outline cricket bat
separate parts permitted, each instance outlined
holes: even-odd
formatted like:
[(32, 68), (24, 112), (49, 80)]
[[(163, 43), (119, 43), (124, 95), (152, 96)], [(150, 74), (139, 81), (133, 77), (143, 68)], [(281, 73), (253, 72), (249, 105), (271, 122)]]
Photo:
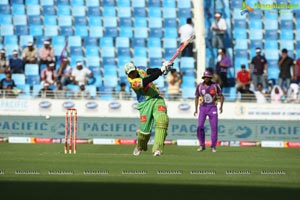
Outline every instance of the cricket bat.
[(172, 64), (174, 61), (178, 56), (186, 47), (189, 43), (190, 43), (195, 39), (195, 35), (191, 36), (190, 38), (183, 42), (181, 44), (177, 49), (176, 52), (168, 62), (170, 63), (168, 64)]

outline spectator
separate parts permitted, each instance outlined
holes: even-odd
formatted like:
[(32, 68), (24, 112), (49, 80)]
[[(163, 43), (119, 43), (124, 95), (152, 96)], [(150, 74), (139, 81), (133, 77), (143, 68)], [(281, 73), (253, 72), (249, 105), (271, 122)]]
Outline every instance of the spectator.
[(212, 67), (208, 67), (206, 70), (210, 72), (212, 75), (212, 82), (216, 83), (221, 86), (222, 85), (222, 81), (220, 77)]
[(231, 63), (230, 59), (226, 54), (226, 49), (223, 48), (218, 50), (219, 55), (219, 59), (216, 66), (216, 70), (222, 81), (221, 89), (222, 88), (230, 86), (228, 84), (227, 73), (230, 66), (231, 68)]
[(300, 81), (300, 57), (299, 57), (296, 62), (295, 65), (295, 79), (296, 83), (298, 83), (299, 85)]
[(129, 92), (126, 91), (126, 83), (122, 82), (120, 85), (120, 90), (117, 94), (117, 98), (121, 100), (129, 100), (131, 96)]
[(16, 95), (13, 90), (16, 86), (14, 80), (12, 78), (12, 72), (10, 71), (5, 71), (5, 76), (6, 74), (5, 78), (3, 78), (0, 82), (0, 90), (4, 93), (2, 94), (6, 97), (15, 97)]
[(22, 60), (18, 56), (18, 52), (19, 51), (15, 50), (13, 52), (13, 57), (9, 59), (9, 65), (10, 69), (12, 72), (13, 73), (19, 73), (23, 74), (24, 72), (24, 64)]
[(6, 50), (2, 49), (0, 51), (0, 73), (5, 73), (5, 70), (6, 72), (9, 68), (9, 62), (7, 58), (6, 57), (5, 51)]
[(287, 93), (287, 102), (291, 103), (294, 102), (298, 102), (299, 98), (298, 99), (299, 91), (299, 85), (295, 83), (291, 83)]
[(237, 91), (242, 90), (240, 89), (245, 89), (245, 85), (250, 84), (251, 82), (250, 78), (250, 74), (249, 71), (246, 70), (246, 66), (243, 64), (242, 66), (241, 64), (241, 69), (242, 70), (238, 71), (236, 79), (236, 87)]
[(246, 84), (245, 87), (245, 89), (241, 89), (240, 91), (241, 95), (241, 102), (256, 102), (256, 97), (253, 91), (250, 90), (250, 84)]
[[(291, 67), (293, 71), (293, 78), (295, 81), (295, 67), (293, 59), (288, 56), (288, 52), (287, 49), (282, 49), (282, 54), (278, 62), (279, 70), (279, 74), (278, 85), (282, 88), (285, 93), (287, 93), (288, 88), (290, 85), (292, 76), (291, 73)], [(284, 82), (286, 86), (285, 88), (284, 86)]]
[(264, 89), (265, 87), (266, 89), (266, 80), (268, 76), (267, 71), (268, 73), (268, 68), (267, 61), (265, 57), (261, 55), (261, 50), (260, 48), (256, 48), (256, 56), (253, 57), (251, 61), (250, 68), (250, 74), (252, 82), (254, 86), (257, 86), (258, 83), (262, 83)]
[(282, 98), (284, 95), (284, 94), (280, 86), (276, 85), (272, 88), (271, 95), (271, 103), (280, 103), (282, 102)]
[(85, 84), (81, 84), (79, 87), (79, 90), (77, 91), (75, 91), (75, 98), (80, 99), (89, 99), (91, 98), (90, 91), (86, 89)]
[(182, 82), (182, 78), (183, 74), (182, 73), (178, 73), (176, 69), (171, 69), (171, 73), (170, 74), (167, 78), (168, 88), (168, 99), (172, 101), (173, 100), (179, 100), (180, 98), (180, 86)]
[(215, 20), (212, 24), (210, 29), (213, 31), (212, 44), (213, 47), (219, 49), (225, 48), (224, 47), (224, 35), (227, 29), (227, 27), (225, 19), (223, 19), (221, 13), (217, 12), (216, 14), (215, 12)]
[(48, 86), (50, 86), (50, 84), (46, 82), (43, 83), (43, 88), (39, 91), (39, 95), (37, 95), (41, 98), (52, 98), (54, 97), (54, 93), (52, 89)]
[(93, 74), (92, 71), (85, 67), (84, 68), (81, 61), (78, 61), (76, 64), (76, 69), (72, 70), (72, 77), (73, 83), (80, 86), (80, 85), (84, 85), (88, 83), (89, 79), (93, 78)]
[[(181, 43), (187, 40), (195, 34), (194, 28), (192, 24), (192, 20), (193, 19), (190, 18), (186, 19), (186, 24), (180, 27), (179, 31), (179, 35), (180, 37)], [(185, 49), (181, 52), (181, 56), (184, 57), (193, 57), (193, 44), (192, 42), (188, 44)]]
[(53, 92), (54, 92), (55, 99), (65, 99), (66, 97), (66, 92), (61, 82), (57, 81), (56, 86), (56, 87)]
[(262, 87), (262, 83), (258, 83), (257, 86), (257, 91), (256, 89), (255, 94), (257, 102), (258, 103), (265, 103), (268, 101), (266, 100), (267, 94), (265, 94)]
[(34, 47), (32, 42), (28, 42), (27, 46), (22, 52), (22, 59), (24, 63), (25, 64), (29, 63), (30, 64), (37, 64), (38, 60), (38, 58), (37, 49), (35, 48)]
[(48, 86), (54, 85), (57, 80), (57, 74), (55, 68), (55, 64), (53, 63), (49, 63), (46, 68), (41, 71), (41, 81), (43, 85), (43, 83), (47, 83), (50, 85)]
[(61, 61), (60, 66), (58, 70), (58, 80), (63, 84), (61, 85), (65, 86), (70, 83), (72, 83), (72, 79), (71, 81), (72, 75), (72, 68), (69, 64), (69, 62), (68, 58), (63, 58), (62, 63)]
[(53, 48), (52, 48), (49, 40), (45, 40), (44, 43), (44, 47), (42, 47), (39, 51), (39, 56), (40, 64), (46, 64), (48, 65), (50, 63), (55, 63), (55, 53)]

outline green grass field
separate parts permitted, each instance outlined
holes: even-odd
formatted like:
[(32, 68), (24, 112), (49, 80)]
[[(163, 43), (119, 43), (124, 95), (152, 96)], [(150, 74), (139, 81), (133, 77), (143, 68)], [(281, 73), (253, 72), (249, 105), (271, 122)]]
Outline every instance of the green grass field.
[(247, 147), (219, 147), (217, 153), (213, 153), (208, 150), (200, 153), (196, 151), (196, 147), (165, 146), (165, 155), (154, 158), (150, 152), (144, 152), (139, 158), (132, 155), (133, 146), (129, 145), (78, 145), (78, 155), (63, 155), (63, 144), (42, 145), (34, 144), (10, 144), (2, 143), (0, 147), (0, 199), (14, 199), (28, 197), (39, 199), (88, 199), (92, 197), (99, 199), (106, 197), (110, 199), (120, 198), (143, 199), (180, 199), (207, 198), (214, 199), (218, 198), (229, 199), (282, 199), (300, 194), (300, 149), (290, 149)]

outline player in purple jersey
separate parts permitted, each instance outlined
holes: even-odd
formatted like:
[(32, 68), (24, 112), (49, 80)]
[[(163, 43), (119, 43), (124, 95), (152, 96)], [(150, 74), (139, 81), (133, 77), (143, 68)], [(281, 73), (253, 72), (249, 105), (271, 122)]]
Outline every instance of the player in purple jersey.
[(204, 125), (207, 115), (209, 119), (211, 130), (211, 148), (212, 152), (216, 152), (216, 148), (218, 137), (218, 119), (217, 100), (219, 95), (220, 102), (220, 106), (219, 110), (221, 114), (223, 110), (223, 106), (224, 98), (220, 86), (212, 81), (212, 75), (209, 71), (205, 71), (202, 77), (204, 80), (202, 83), (198, 84), (195, 93), (196, 98), (195, 99), (195, 110), (194, 115), (196, 116), (198, 112), (198, 105), (200, 104), (198, 120), (197, 132), (197, 136), (200, 143), (200, 147), (196, 150), (200, 152), (205, 151), (205, 130)]

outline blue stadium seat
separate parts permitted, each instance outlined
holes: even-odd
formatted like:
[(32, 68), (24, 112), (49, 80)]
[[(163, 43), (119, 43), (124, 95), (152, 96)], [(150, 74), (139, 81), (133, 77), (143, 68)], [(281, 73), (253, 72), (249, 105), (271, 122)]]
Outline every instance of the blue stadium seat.
[(121, 28), (126, 27), (132, 27), (132, 22), (130, 17), (120, 17), (119, 21), (120, 19), (120, 27), (123, 27)]
[(136, 47), (145, 47), (146, 43), (146, 42), (144, 38), (131, 38), (132, 42), (133, 45), (131, 46)]
[(4, 36), (4, 43), (5, 47), (7, 45), (18, 45), (18, 37), (15, 35), (8, 35)]
[(0, 7), (0, 14), (11, 14), (10, 11), (10, 7), (7, 3), (6, 5), (1, 4)]
[(22, 92), (18, 94), (17, 98), (20, 99), (27, 99), (31, 98), (30, 89), (30, 85), (28, 84), (19, 84), (18, 86), (17, 84), (17, 88), (21, 90)]
[(161, 39), (159, 38), (153, 37), (149, 37), (148, 40), (147, 46), (151, 48), (152, 47), (156, 47), (161, 48)]
[(85, 7), (86, 6), (73, 6), (72, 9), (72, 14), (74, 17), (77, 16), (86, 16)]
[(252, 12), (248, 13), (250, 20), (250, 21), (254, 19), (262, 19), (263, 13), (261, 10), (262, 9), (254, 9)]
[(31, 86), (38, 84), (40, 84), (40, 75), (38, 74), (36, 75), (26, 75), (26, 84), (30, 85)]
[(172, 28), (177, 27), (177, 22), (176, 18), (164, 18), (164, 27)]
[(87, 46), (97, 46), (98, 48), (99, 44), (99, 39), (95, 37), (84, 37), (84, 45)]
[(146, 6), (145, 0), (132, 0), (132, 7), (136, 8), (135, 7), (145, 8)]
[(164, 56), (166, 59), (167, 60), (171, 59), (174, 54), (176, 53), (177, 49), (178, 48), (165, 48), (165, 56)]
[(263, 33), (262, 29), (250, 29), (250, 34), (249, 36), (250, 40), (262, 40), (263, 38)]
[(277, 30), (266, 30), (265, 33), (265, 38), (267, 38), (267, 40), (277, 40), (278, 38), (278, 34)]
[(165, 38), (163, 41), (163, 47), (166, 48), (177, 48), (178, 47), (177, 40), (176, 38)]
[(89, 91), (90, 97), (90, 98), (95, 99), (97, 96), (97, 89), (95, 85), (86, 85), (85, 87), (86, 91)]
[(40, 16), (28, 16), (28, 23), (31, 25), (41, 25), (41, 20)]
[(29, 28), (29, 34), (33, 36), (43, 36), (43, 26), (41, 25), (30, 25)]
[(134, 25), (135, 29), (137, 27), (147, 27), (147, 18), (145, 17), (135, 17), (134, 20)]
[(43, 15), (56, 15), (55, 7), (51, 5), (46, 5), (42, 6), (43, 10), (42, 8), (43, 12)]
[(98, 6), (99, 8), (100, 4), (99, 6), (99, 1), (91, 0), (86, 0), (86, 6)]
[(57, 15), (60, 16), (70, 16), (71, 14), (71, 10), (69, 5), (58, 5), (57, 8)]
[(172, 0), (163, 0), (162, 4), (164, 6), (162, 7), (176, 8), (176, 1)]
[(183, 18), (191, 18), (192, 16), (192, 14), (190, 8), (179, 8), (178, 15), (179, 16)]
[(20, 35), (19, 40), (19, 45), (20, 45), (22, 49), (27, 47), (28, 42), (32, 42), (33, 44), (34, 40), (33, 36), (29, 35)]
[(115, 1), (113, 0), (102, 0), (102, 6), (115, 6)]
[(39, 5), (39, 0), (25, 0), (25, 5)]
[(0, 25), (11, 25), (12, 23), (12, 16), (9, 14), (0, 14)]
[(130, 48), (126, 47), (118, 47), (117, 50), (117, 56), (120, 57), (125, 56), (130, 57)]
[(87, 9), (88, 16), (100, 16), (101, 15), (100, 10), (101, 9), (97, 6), (89, 6)]
[(100, 60), (99, 56), (87, 56), (86, 59), (87, 66), (92, 66), (101, 68), (100, 67)]
[(12, 6), (11, 13), (12, 11), (12, 15), (23, 15), (27, 14), (25, 12), (25, 6), (21, 4), (13, 4)]
[(6, 50), (6, 55), (8, 58), (12, 57), (13, 53), (14, 49), (15, 50), (19, 51), (19, 45), (14, 45), (10, 44), (12, 45), (7, 45), (3, 48)]
[[(69, 0), (58, 0), (56, 1), (57, 5), (69, 5)], [(71, 1), (72, 0), (70, 0), (70, 1)]]
[(148, 7), (153, 8), (157, 7), (161, 7), (160, 0), (148, 0)]
[(122, 68), (123, 70), (124, 65), (129, 62), (131, 62), (131, 57), (125, 56), (121, 56), (123, 57), (119, 57), (118, 60), (119, 72)]
[(82, 56), (83, 55), (82, 50), (83, 49), (79, 46), (71, 46), (70, 49), (70, 54), (71, 58), (73, 56)]
[(1, 25), (1, 36), (12, 35), (14, 35), (14, 29), (13, 25)]
[(293, 59), (294, 55), (293, 57), (294, 45), (294, 40), (281, 40), (280, 43), (280, 49), (282, 49), (286, 48), (288, 51), (288, 53)]
[(71, 0), (70, 2), (72, 6), (83, 6), (85, 4), (85, 0)]
[(40, 0), (40, 4), (43, 5), (48, 5), (51, 6), (49, 5), (53, 6), (54, 4), (54, 0)]
[(177, 1), (178, 5), (178, 8), (191, 8), (191, 1), (182, 0), (178, 0), (180, 1)]
[(106, 47), (114, 47), (113, 38), (109, 37), (101, 37), (100, 40), (100, 46), (101, 48)]
[(144, 7), (135, 7), (133, 11), (133, 14), (134, 18), (137, 17), (146, 17), (146, 11)]
[(120, 31), (119, 36), (122, 37), (132, 38), (133, 36), (133, 32), (132, 27), (121, 27)]
[(60, 29), (60, 35), (67, 36), (72, 36), (73, 34), (73, 30), (72, 26), (61, 26)]
[(26, 76), (31, 75), (39, 75), (39, 68), (38, 64), (25, 64), (24, 70), (25, 69), (24, 73)]
[(86, 50), (85, 55), (88, 56), (94, 56), (99, 57), (99, 48), (97, 46), (93, 46), (87, 45), (85, 47), (85, 52)]
[(291, 20), (281, 20), (280, 23), (280, 30), (285, 31), (292, 31), (293, 29), (293, 21)]
[(294, 32), (290, 31), (281, 30), (280, 33), (280, 40), (293, 40), (294, 38), (293, 33)]
[(112, 76), (116, 76), (117, 78), (117, 67), (114, 65), (103, 65), (103, 73), (104, 77)]
[(65, 36), (55, 36), (53, 37), (52, 38), (52, 45), (55, 46), (65, 46), (66, 42)]
[(148, 48), (149, 58), (162, 58), (162, 53), (161, 48), (157, 47), (150, 47)]
[(265, 10), (264, 13), (265, 19), (279, 20), (278, 19), (278, 12), (271, 12), (267, 10)]
[(123, 37), (117, 37), (116, 40), (116, 47), (123, 47), (130, 48), (130, 43), (129, 38)]
[(72, 16), (59, 16), (58, 19), (58, 25), (61, 26), (72, 26), (73, 25), (72, 20)]
[(104, 36), (115, 37), (119, 36), (118, 35), (117, 26), (117, 21), (116, 17), (105, 17), (103, 18), (105, 30), (104, 32)]
[(84, 57), (82, 56), (74, 56), (70, 57), (70, 65), (72, 68), (76, 68), (76, 64), (79, 60), (80, 61), (83, 63), (84, 61)]
[(139, 38), (148, 38), (148, 29), (145, 27), (137, 27), (136, 29), (135, 27), (134, 33), (134, 37)]
[(265, 56), (267, 60), (274, 60), (279, 58), (278, 49), (266, 49), (265, 52)]
[(162, 14), (161, 12), (161, 8), (159, 7), (152, 7), (154, 8), (150, 8), (148, 12), (148, 17), (153, 18), (161, 18)]
[(239, 28), (234, 28), (233, 33), (233, 37), (236, 39), (247, 39), (247, 29)]
[(136, 66), (145, 66), (145, 67), (149, 65), (147, 64), (148, 62), (146, 57), (134, 57), (133, 60)]
[(163, 8), (163, 18), (176, 18), (177, 16), (176, 12), (176, 8), (172, 8), (167, 7)]
[(115, 57), (115, 51), (114, 47), (105, 47), (105, 51), (102, 51), (101, 54), (102, 57)]
[(242, 6), (242, 1), (240, 0), (233, 0), (229, 2), (231, 3), (230, 4), (232, 8), (236, 8), (240, 9)]
[(74, 25), (77, 26), (86, 26), (87, 25), (87, 21), (86, 17), (78, 16), (76, 17), (74, 17)]
[(262, 40), (250, 40), (250, 47), (249, 45), (250, 49), (254, 49), (258, 47), (261, 48), (263, 47), (263, 44)]
[(130, 1), (126, 0), (119, 0), (117, 1), (117, 5), (120, 9), (120, 7), (130, 7), (131, 5), (130, 6)]
[(76, 26), (75, 27), (75, 35), (78, 36), (85, 37), (89, 35), (88, 28), (87, 26), (83, 25), (78, 25)]
[(115, 65), (115, 57), (111, 57), (105, 56), (102, 55), (102, 61), (103, 65)]
[(240, 8), (234, 8), (233, 11), (233, 17), (234, 21), (236, 19), (244, 19), (245, 20), (246, 19), (245, 15), (241, 15), (241, 11)]
[(181, 69), (186, 68), (190, 68), (194, 69), (195, 59), (192, 57), (182, 57), (180, 60), (180, 67)]
[(88, 66), (88, 70), (89, 68), (92, 72), (94, 76), (94, 77), (100, 75), (101, 77), (101, 73), (100, 66), (92, 66), (86, 65)]
[(58, 26), (44, 26), (44, 35), (47, 36), (51, 37), (59, 35), (58, 34)]
[(103, 7), (102, 12), (103, 16), (106, 17), (116, 17), (116, 11), (115, 7), (108, 6), (104, 6), (106, 7)]
[(131, 18), (131, 8), (129, 7), (120, 7), (118, 8), (117, 9), (118, 13), (118, 17), (121, 17), (119, 18), (123, 17), (127, 18)]
[(177, 28), (173, 28), (169, 27), (170, 28), (165, 28), (164, 37), (167, 38), (178, 38), (178, 29)]
[(46, 26), (50, 26), (57, 25), (57, 21), (56, 16), (52, 15), (48, 15), (44, 16), (43, 20), (43, 24)]
[(74, 46), (81, 47), (82, 45), (82, 41), (80, 36), (72, 36), (68, 37), (68, 47)]
[(102, 26), (102, 22), (100, 16), (89, 16), (89, 26), (93, 26), (100, 27)]
[[(118, 79), (117, 75), (112, 75), (110, 76), (105, 76), (104, 79), (104, 86), (107, 87), (117, 87), (118, 85)], [(101, 92), (100, 93), (101, 95)]]
[(27, 5), (27, 9), (26, 9), (28, 17), (29, 16), (34, 16), (39, 15), (41, 14), (40, 10), (40, 6), (38, 4), (36, 5)]
[(249, 27), (250, 31), (252, 29), (262, 29), (262, 20), (260, 19), (256, 19), (254, 20), (255, 19), (249, 21)]
[(137, 57), (145, 57), (146, 59), (147, 55), (147, 51), (146, 47), (135, 47), (134, 50), (134, 58)]
[(15, 82), (16, 85), (21, 85), (25, 84), (25, 74), (12, 74), (12, 78)]

